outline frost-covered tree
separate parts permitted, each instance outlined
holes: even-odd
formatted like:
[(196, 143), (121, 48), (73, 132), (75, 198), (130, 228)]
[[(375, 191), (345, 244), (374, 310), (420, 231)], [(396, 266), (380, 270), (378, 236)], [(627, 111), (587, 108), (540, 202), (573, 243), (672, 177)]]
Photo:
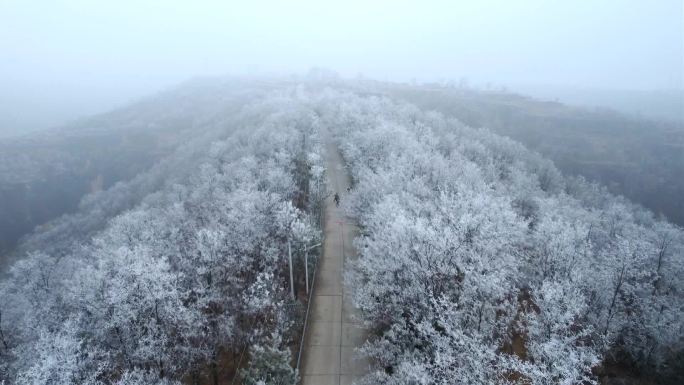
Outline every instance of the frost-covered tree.
[(346, 206), (363, 227), (357, 243), (361, 255), (346, 278), (366, 325), (377, 332), (362, 350), (377, 362), (377, 369), (364, 380), (368, 383), (406, 384), (413, 383), (502, 383), (521, 380), (533, 383), (595, 383), (594, 368), (617, 354), (627, 354), (643, 368), (654, 368), (682, 347), (682, 323), (675, 320), (684, 303), (671, 295), (682, 293), (682, 280), (676, 278), (682, 264), (682, 230), (653, 219), (647, 212), (582, 180), (564, 178), (550, 162), (511, 141), (481, 129), (470, 129), (455, 121), (382, 98), (330, 93), (321, 97), (320, 121), (333, 130), (354, 179), (355, 188)]
[(264, 345), (258, 344), (250, 347), (250, 365), (248, 369), (243, 370), (242, 375), (243, 383), (247, 385), (276, 385), (295, 384), (298, 378), (295, 369), (290, 365), (291, 359), (291, 354), (289, 348), (280, 346), (281, 344), (280, 338), (274, 337), (269, 341), (265, 341)]
[[(29, 253), (11, 268), (9, 276), (0, 287), (0, 357), (0, 380), (8, 384), (156, 383), (169, 384), (186, 379), (197, 380), (206, 373), (215, 383), (222, 374), (222, 362), (246, 349), (278, 339), (277, 354), (298, 333), (289, 296), (288, 242), (298, 245), (315, 241), (319, 237), (308, 188), (313, 181), (311, 170), (316, 170), (320, 182), (322, 164), (313, 111), (293, 90), (273, 93), (270, 97), (256, 101), (229, 119), (241, 128), (227, 131), (221, 118), (213, 121), (212, 133), (223, 132), (212, 141), (193, 141), (197, 147), (169, 159), (171, 165), (188, 155), (202, 153), (199, 162), (192, 161), (189, 171), (164, 169), (172, 175), (160, 173), (154, 188), (138, 191), (145, 197), (125, 211), (108, 218), (105, 227), (51, 254), (54, 249)], [(107, 193), (89, 203), (94, 211), (100, 204), (109, 207)], [(80, 216), (84, 221), (91, 217), (90, 211)], [(235, 369), (244, 362), (232, 362)], [(261, 365), (258, 360), (246, 366)]]
[(289, 254), (293, 256), (295, 290), (302, 280), (302, 247), (319, 241), (322, 203), (327, 195), (321, 130), (331, 134), (346, 160), (355, 187), (342, 205), (360, 224), (359, 259), (346, 265), (345, 281), (372, 335), (360, 351), (373, 359), (374, 368), (361, 382), (368, 384), (503, 384), (507, 383), (570, 384), (596, 383), (600, 365), (630, 362), (645, 373), (667, 373), (684, 351), (684, 231), (580, 178), (564, 178), (549, 161), (506, 138), (378, 95), (370, 84), (346, 84), (339, 79), (326, 88), (320, 79), (303, 85), (263, 85), (245, 89), (237, 108), (211, 110), (187, 129), (199, 133), (144, 174), (84, 199), (79, 212), (44, 227), (25, 242), (25, 252), (0, 285), (0, 380), (8, 384), (99, 384), (197, 382), (206, 375), (213, 383), (226, 374), (222, 365), (241, 369), (248, 383), (263, 384), (294, 380), (289, 351), (297, 334), (299, 304), (291, 298)]

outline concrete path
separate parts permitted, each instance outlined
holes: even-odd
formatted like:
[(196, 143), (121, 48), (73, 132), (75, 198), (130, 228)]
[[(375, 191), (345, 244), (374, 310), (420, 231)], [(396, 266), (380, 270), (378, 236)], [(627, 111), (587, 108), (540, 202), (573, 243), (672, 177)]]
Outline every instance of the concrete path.
[[(336, 206), (331, 195), (326, 204), (323, 253), (317, 269), (310, 316), (310, 322), (305, 341), (303, 362), (301, 374), (304, 385), (342, 385), (351, 384), (354, 379), (367, 372), (369, 366), (367, 361), (358, 359), (354, 350), (365, 342), (366, 332), (352, 318), (356, 311), (347, 298), (342, 276), (345, 260), (356, 258), (356, 251), (351, 243), (358, 233), (358, 229), (354, 222), (345, 216), (342, 209)], [(347, 188), (350, 184), (350, 178), (345, 168), (344, 163), (336, 146), (329, 141), (327, 147), (327, 158), (328, 176), (332, 189), (339, 194), (343, 203), (347, 193)]]

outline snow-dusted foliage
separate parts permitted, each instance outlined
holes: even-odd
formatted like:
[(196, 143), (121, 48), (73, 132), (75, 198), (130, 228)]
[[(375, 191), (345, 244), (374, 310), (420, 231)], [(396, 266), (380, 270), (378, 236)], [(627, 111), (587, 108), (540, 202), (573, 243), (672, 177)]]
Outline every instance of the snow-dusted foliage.
[(291, 355), (289, 349), (284, 348), (276, 336), (273, 341), (269, 341), (266, 345), (256, 344), (251, 347), (250, 352), (252, 359), (250, 367), (242, 372), (242, 380), (245, 385), (274, 385), (295, 384), (297, 380), (297, 374), (290, 364), (291, 360)]
[(332, 127), (354, 178), (355, 188), (345, 205), (362, 225), (362, 235), (357, 241), (360, 259), (348, 267), (346, 280), (368, 326), (376, 332), (362, 350), (376, 361), (376, 369), (363, 380), (368, 384), (490, 384), (495, 383), (576, 384), (596, 383), (595, 367), (625, 353), (642, 368), (663, 368), (665, 361), (682, 348), (684, 309), (684, 237), (680, 228), (652, 219), (652, 215), (579, 179), (565, 179), (552, 164), (511, 141), (482, 130), (467, 128), (458, 122), (383, 98), (330, 93), (321, 99), (321, 124)]
[[(315, 114), (291, 91), (277, 92), (262, 100), (249, 103), (230, 120), (231, 127), (219, 127), (228, 123), (218, 118), (212, 131), (225, 131), (225, 136), (189, 153), (203, 153), (195, 168), (166, 178), (174, 183), (161, 183), (161, 188), (145, 197), (140, 204), (110, 219), (101, 232), (55, 256), (43, 251), (29, 254), (14, 265), (0, 288), (0, 384), (174, 384), (194, 378), (218, 377), (221, 363), (249, 351), (244, 362), (233, 359), (234, 372), (241, 367), (263, 379), (279, 375), (289, 363), (289, 349), (297, 332), (296, 305), (289, 297), (288, 241), (296, 258), (301, 258), (301, 246), (318, 239), (316, 204), (309, 196), (309, 185), (321, 186), (322, 176)], [(269, 375), (265, 355), (283, 358)], [(250, 370), (252, 362), (259, 367)]]
[(290, 366), (301, 302), (290, 300), (288, 245), (300, 267), (302, 246), (320, 241), (318, 228), (327, 191), (319, 135), (322, 126), (335, 137), (353, 178), (353, 188), (341, 204), (359, 222), (361, 233), (356, 242), (360, 257), (346, 266), (345, 282), (372, 335), (360, 351), (372, 359), (373, 370), (359, 381), (364, 384), (593, 384), (603, 367), (628, 362), (646, 372), (667, 372), (684, 352), (684, 233), (678, 228), (580, 178), (566, 178), (548, 161), (510, 140), (386, 98), (351, 91), (361, 86), (334, 80), (336, 90), (313, 85), (265, 84), (251, 95), (248, 91), (235, 110), (214, 112), (195, 128), (197, 134), (144, 174), (84, 199), (80, 212), (53, 222), (25, 241), (26, 253), (0, 282), (0, 384), (175, 384), (217, 380), (226, 364), (244, 384), (292, 384), (300, 375)]

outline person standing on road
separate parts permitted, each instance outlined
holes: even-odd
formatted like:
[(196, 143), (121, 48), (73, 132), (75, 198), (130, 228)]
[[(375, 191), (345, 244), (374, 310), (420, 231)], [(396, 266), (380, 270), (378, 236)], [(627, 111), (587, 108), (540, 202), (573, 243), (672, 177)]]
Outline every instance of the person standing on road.
[(334, 198), (335, 203), (337, 207), (339, 206), (340, 198), (338, 193), (335, 193)]

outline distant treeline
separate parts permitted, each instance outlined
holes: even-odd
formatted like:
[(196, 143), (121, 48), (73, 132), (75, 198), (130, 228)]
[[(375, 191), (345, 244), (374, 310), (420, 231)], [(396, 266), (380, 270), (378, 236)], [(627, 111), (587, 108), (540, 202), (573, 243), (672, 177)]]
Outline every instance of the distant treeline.
[[(238, 81), (227, 80), (207, 82), (197, 80), (122, 109), (90, 118), (69, 126), (19, 137), (0, 140), (0, 270), (16, 248), (20, 239), (30, 233), (38, 226), (42, 226), (34, 237), (25, 240), (24, 244), (36, 243), (38, 239), (43, 239), (40, 247), (61, 248), (64, 242), (51, 238), (46, 234), (67, 234), (55, 228), (72, 227), (67, 238), (86, 236), (90, 234), (78, 234), (85, 229), (100, 229), (110, 216), (133, 206), (145, 195), (160, 188), (160, 175), (169, 173), (168, 167), (176, 167), (178, 171), (193, 163), (194, 152), (188, 144), (211, 141), (224, 133), (209, 124), (220, 114), (233, 114), (249, 99), (242, 97), (245, 92)], [(110, 202), (95, 209), (92, 202)], [(111, 189), (119, 182), (138, 187), (120, 186)], [(186, 153), (182, 162), (175, 153)], [(97, 226), (92, 222), (96, 216), (100, 218)], [(64, 218), (58, 219), (62, 214), (75, 214)], [(156, 171), (150, 169), (156, 164)]]
[(426, 109), (432, 109), (454, 117), (471, 127), (486, 127), (501, 135), (507, 136), (548, 157), (565, 173), (571, 175), (581, 175), (608, 187), (612, 193), (622, 195), (679, 224), (684, 226), (684, 128), (684, 124), (653, 121), (629, 117), (604, 109), (586, 109), (569, 107), (556, 102), (544, 102), (508, 93), (490, 92), (435, 86), (416, 87), (383, 85), (376, 88)]

